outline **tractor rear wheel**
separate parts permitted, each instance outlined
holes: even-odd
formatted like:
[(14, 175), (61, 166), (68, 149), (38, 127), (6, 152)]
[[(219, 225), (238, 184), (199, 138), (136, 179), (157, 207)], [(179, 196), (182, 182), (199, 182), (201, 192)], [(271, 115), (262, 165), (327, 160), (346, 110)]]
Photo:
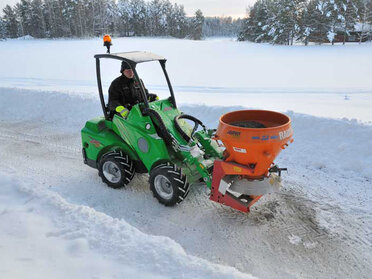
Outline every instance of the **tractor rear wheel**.
[(185, 199), (189, 192), (190, 185), (189, 184), (186, 177), (176, 165), (171, 164), (162, 164), (154, 168), (150, 173), (150, 188), (153, 193), (154, 197), (162, 204), (168, 206), (172, 206), (181, 202)]
[(100, 160), (98, 169), (99, 171), (99, 175), (104, 183), (106, 183), (109, 187), (117, 189), (122, 187), (128, 184), (133, 178), (135, 173), (135, 169), (132, 161), (127, 154), (120, 151), (113, 151), (103, 155)]

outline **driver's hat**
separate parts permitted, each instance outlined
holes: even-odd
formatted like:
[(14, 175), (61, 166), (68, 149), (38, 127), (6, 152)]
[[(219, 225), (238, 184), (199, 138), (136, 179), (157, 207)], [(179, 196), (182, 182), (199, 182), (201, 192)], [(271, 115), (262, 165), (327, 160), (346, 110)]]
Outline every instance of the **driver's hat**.
[(122, 61), (121, 65), (121, 69), (120, 72), (122, 73), (124, 70), (129, 69), (134, 69), (135, 67), (136, 66), (131, 67), (126, 61)]

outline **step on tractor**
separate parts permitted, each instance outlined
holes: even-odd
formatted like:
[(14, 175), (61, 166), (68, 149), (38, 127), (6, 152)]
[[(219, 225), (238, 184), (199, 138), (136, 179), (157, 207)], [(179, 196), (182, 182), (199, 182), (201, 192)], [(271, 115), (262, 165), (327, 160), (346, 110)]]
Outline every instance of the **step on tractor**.
[[(87, 121), (81, 132), (84, 163), (96, 169), (104, 183), (113, 188), (119, 188), (128, 185), (136, 173), (149, 173), (149, 184), (155, 198), (163, 205), (172, 206), (182, 202), (187, 196), (192, 185), (203, 183), (210, 189), (210, 200), (243, 212), (249, 212), (251, 206), (265, 194), (279, 190), (281, 171), (286, 170), (274, 164), (274, 158), (294, 140), (290, 117), (277, 112), (261, 110), (249, 110), (233, 111), (221, 116), (217, 129), (209, 129), (196, 117), (182, 113), (177, 107), (175, 96), (166, 69), (166, 59), (150, 52), (135, 51), (119, 53), (95, 55), (98, 89), (104, 116)], [(149, 102), (146, 97), (145, 89), (142, 82), (138, 82), (143, 102), (133, 106), (128, 114), (124, 117), (109, 110), (105, 102), (102, 88), (100, 63), (100, 59), (114, 59), (128, 63), (132, 69), (136, 80), (141, 80), (135, 68), (138, 63), (153, 62), (160, 64), (169, 88), (169, 98)]]

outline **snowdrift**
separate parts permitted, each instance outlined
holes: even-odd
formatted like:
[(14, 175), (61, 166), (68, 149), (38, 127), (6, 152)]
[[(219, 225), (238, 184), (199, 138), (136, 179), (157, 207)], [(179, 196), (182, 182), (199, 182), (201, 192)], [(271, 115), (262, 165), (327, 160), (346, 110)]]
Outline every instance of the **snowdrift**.
[[(174, 241), (167, 237), (146, 235), (121, 219), (112, 218), (89, 207), (69, 203), (59, 195), (31, 181), (26, 183), (18, 181), (16, 177), (0, 171), (0, 209), (2, 213), (0, 217), (0, 244), (5, 246), (7, 253), (0, 256), (3, 264), (8, 262), (12, 267), (12, 256), (19, 256), (19, 250), (23, 250), (23, 261), (37, 261), (36, 266), (26, 264), (24, 270), (10, 269), (5, 272), (7, 278), (23, 277), (27, 274), (37, 274), (43, 278), (51, 277), (56, 278), (66, 278), (66, 271), (70, 278), (91, 278), (96, 275), (113, 277), (122, 276), (126, 277), (159, 278), (238, 278), (254, 279), (249, 275), (240, 273), (236, 269), (214, 264), (196, 257), (187, 255), (181, 246)], [(63, 261), (52, 267), (48, 266), (49, 257)], [(20, 222), (17, 226), (8, 227), (9, 223), (14, 224)], [(107, 258), (111, 259), (114, 263), (109, 263)], [(88, 261), (94, 261), (94, 265)], [(34, 245), (35, 240), (39, 241)]]

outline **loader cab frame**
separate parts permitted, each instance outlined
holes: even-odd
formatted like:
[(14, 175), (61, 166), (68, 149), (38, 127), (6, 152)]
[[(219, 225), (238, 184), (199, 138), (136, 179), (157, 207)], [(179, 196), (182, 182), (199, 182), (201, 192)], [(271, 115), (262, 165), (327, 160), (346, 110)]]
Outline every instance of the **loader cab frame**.
[[(149, 52), (135, 51), (133, 52), (127, 52), (108, 54), (98, 54), (93, 57), (96, 59), (96, 68), (97, 82), (100, 100), (105, 119), (109, 121), (109, 115), (110, 113), (106, 105), (103, 93), (101, 77), (100, 59), (106, 58), (119, 60), (124, 61), (129, 64), (133, 71), (135, 79), (138, 81), (140, 80), (139, 76), (136, 70), (136, 65), (139, 63), (157, 61), (159, 62), (165, 76), (170, 93), (170, 100), (174, 107), (177, 108), (174, 92), (166, 69), (166, 59), (160, 56)], [(143, 100), (144, 100), (143, 107), (145, 109), (149, 108), (149, 104), (146, 96), (145, 89), (142, 83), (139, 81), (140, 90)]]

